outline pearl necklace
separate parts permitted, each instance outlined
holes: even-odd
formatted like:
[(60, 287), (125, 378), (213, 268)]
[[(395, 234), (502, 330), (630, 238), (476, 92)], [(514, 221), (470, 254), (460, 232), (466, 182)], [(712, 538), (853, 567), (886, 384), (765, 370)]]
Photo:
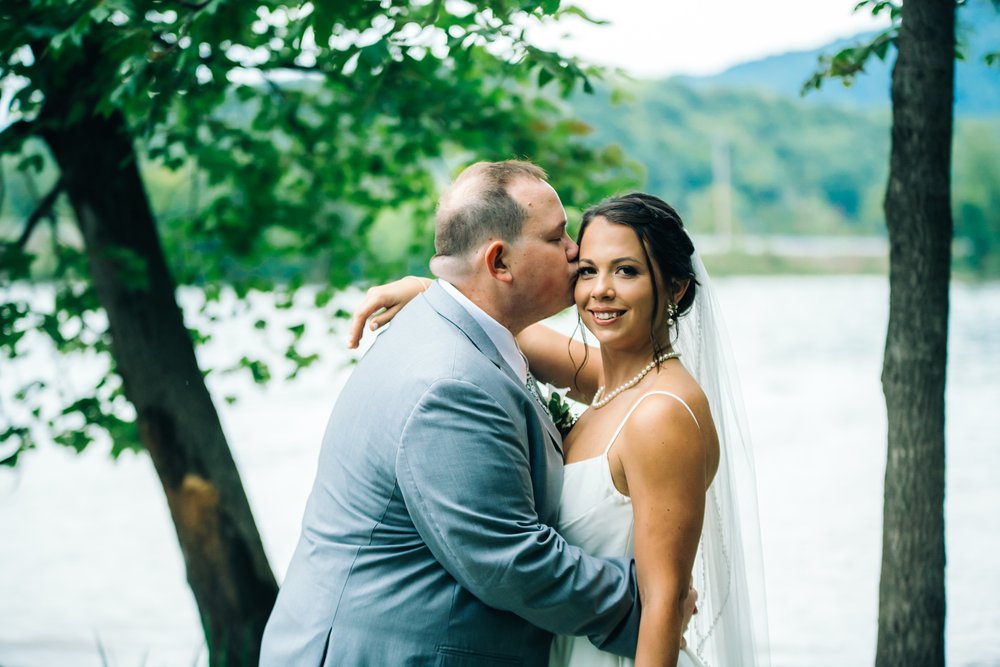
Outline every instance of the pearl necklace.
[(659, 355), (655, 358), (635, 376), (618, 387), (609, 393), (603, 399), (601, 397), (604, 390), (604, 386), (599, 387), (591, 404), (594, 409), (598, 409), (604, 406), (621, 393), (637, 384), (658, 364), (670, 359), (677, 358), (681, 356), (680, 352), (670, 352)]

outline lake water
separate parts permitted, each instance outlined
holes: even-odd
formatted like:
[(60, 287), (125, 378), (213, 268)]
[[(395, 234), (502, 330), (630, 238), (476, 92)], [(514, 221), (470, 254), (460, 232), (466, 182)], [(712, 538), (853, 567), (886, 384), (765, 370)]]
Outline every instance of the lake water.
[[(874, 664), (886, 423), (879, 379), (888, 303), (887, 281), (877, 277), (779, 277), (717, 280), (739, 364), (755, 445), (774, 667), (812, 667)], [(25, 457), (16, 471), (0, 470), (0, 663), (9, 667), (63, 664), (125, 667), (204, 664), (205, 656), (196, 611), (159, 482), (146, 456), (127, 455), (113, 463), (99, 445), (79, 456), (49, 445)], [(958, 667), (1000, 667), (1000, 484), (1000, 283), (954, 286), (947, 400), (948, 664)], [(210, 381), (267, 550), (278, 577), (282, 577), (296, 540), (326, 418), (347, 373), (341, 334), (308, 337), (303, 351), (323, 351), (328, 359), (293, 383), (258, 389), (239, 375), (211, 375)], [(0, 410), (17, 410), (9, 397), (13, 385), (37, 372), (60, 378), (56, 386), (68, 394), (92, 381), (94, 363), (61, 361), (42, 349), (23, 364), (6, 363), (0, 375)], [(283, 347), (251, 337), (253, 312), (217, 328), (202, 357), (218, 367), (257, 347), (278, 358)], [(241, 399), (229, 407), (220, 398), (234, 392)], [(292, 322), (303, 310), (282, 314)], [(348, 306), (357, 294), (341, 297)]]

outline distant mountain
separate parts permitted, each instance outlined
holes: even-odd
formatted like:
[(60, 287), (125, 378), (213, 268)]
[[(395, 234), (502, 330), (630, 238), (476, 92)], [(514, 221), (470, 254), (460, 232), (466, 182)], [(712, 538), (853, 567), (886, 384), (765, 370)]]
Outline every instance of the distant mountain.
[[(956, 63), (956, 110), (959, 115), (974, 116), (1000, 114), (1000, 62), (989, 67), (982, 59), (986, 53), (1000, 51), (1000, 12), (987, 0), (972, 0), (958, 9), (960, 47), (965, 59)], [(802, 85), (817, 68), (818, 57), (822, 54), (833, 54), (845, 47), (862, 42), (873, 33), (836, 41), (816, 50), (786, 53), (735, 66), (717, 75), (704, 77), (676, 77), (687, 83), (700, 88), (750, 89), (799, 98)], [(886, 63), (872, 58), (864, 74), (857, 76), (851, 87), (844, 87), (839, 81), (826, 81), (820, 91), (812, 91), (803, 98), (808, 103), (823, 105), (833, 104), (862, 109), (889, 108), (891, 66), (894, 55), (891, 51)]]
[[(801, 100), (798, 96), (720, 86), (707, 88), (673, 80), (601, 82), (592, 96), (580, 93), (568, 100), (573, 112), (591, 129), (590, 140), (597, 146), (616, 145), (645, 172), (639, 187), (664, 197), (680, 211), (692, 231), (703, 234), (788, 235), (848, 236), (884, 234), (885, 227), (883, 203), (889, 164), (891, 119), (888, 109), (860, 109)], [(985, 116), (963, 116), (955, 124), (952, 191), (955, 233), (970, 250), (959, 260), (963, 267), (983, 275), (1000, 275), (1000, 112)]]

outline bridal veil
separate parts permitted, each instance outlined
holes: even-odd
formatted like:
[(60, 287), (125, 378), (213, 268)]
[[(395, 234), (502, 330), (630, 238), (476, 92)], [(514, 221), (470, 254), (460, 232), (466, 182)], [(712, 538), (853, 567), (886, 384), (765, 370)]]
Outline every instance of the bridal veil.
[(710, 667), (769, 667), (769, 657), (766, 609), (754, 461), (738, 375), (718, 302), (701, 258), (696, 251), (692, 258), (698, 290), (691, 310), (679, 320), (677, 338), (672, 347), (682, 353), (681, 362), (700, 384), (708, 399), (720, 441), (720, 464), (715, 478), (707, 491), (704, 523), (693, 575), (693, 584), (698, 592), (698, 613), (693, 617), (687, 632), (688, 646)]

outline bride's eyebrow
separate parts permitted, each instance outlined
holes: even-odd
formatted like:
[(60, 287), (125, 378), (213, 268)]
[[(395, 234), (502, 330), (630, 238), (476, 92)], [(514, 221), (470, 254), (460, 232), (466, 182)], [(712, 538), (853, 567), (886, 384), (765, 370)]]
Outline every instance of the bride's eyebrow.
[[(638, 264), (643, 264), (637, 258), (626, 256), (628, 257), (621, 257), (610, 260), (609, 264), (619, 264), (627, 262), (630, 262)], [(584, 264), (595, 265), (594, 261), (588, 258), (579, 258), (578, 261), (579, 264)]]

